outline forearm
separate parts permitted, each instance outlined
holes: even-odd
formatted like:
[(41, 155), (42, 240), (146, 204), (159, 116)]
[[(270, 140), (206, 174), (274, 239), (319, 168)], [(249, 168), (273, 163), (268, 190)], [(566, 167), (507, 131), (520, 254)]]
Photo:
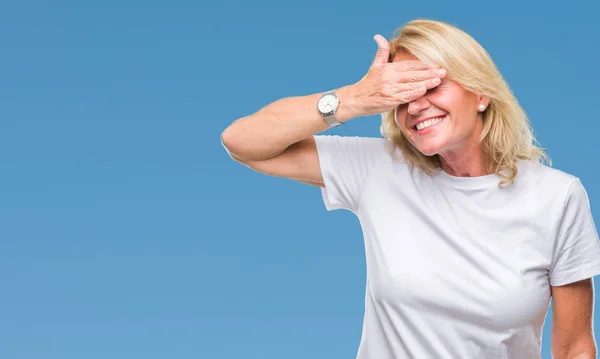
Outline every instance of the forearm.
[[(231, 155), (241, 159), (254, 161), (265, 160), (276, 156), (293, 144), (330, 128), (321, 116), (317, 108), (317, 103), (322, 93), (304, 96), (285, 98), (274, 102), (255, 113), (237, 120), (230, 125), (222, 134), (222, 142)], [(352, 100), (350, 85), (339, 89), (336, 93), (340, 100), (340, 104), (336, 113), (336, 118), (341, 122), (347, 121), (357, 116)]]

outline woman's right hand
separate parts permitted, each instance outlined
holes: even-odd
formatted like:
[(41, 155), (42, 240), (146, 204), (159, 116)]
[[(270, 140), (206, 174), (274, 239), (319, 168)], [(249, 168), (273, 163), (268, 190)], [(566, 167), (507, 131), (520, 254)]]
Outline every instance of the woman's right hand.
[(365, 76), (359, 81), (348, 88), (349, 95), (352, 96), (352, 101), (355, 105), (356, 117), (385, 113), (402, 104), (407, 103), (425, 95), (427, 90), (438, 86), (447, 72), (443, 69), (436, 69), (417, 60), (408, 60), (389, 63), (388, 60), (390, 51), (388, 42), (382, 35), (376, 35), (374, 39), (378, 45), (378, 50), (374, 61)]

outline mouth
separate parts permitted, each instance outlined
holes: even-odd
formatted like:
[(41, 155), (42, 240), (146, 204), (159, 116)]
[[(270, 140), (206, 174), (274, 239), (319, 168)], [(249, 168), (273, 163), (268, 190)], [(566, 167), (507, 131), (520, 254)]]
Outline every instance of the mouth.
[(428, 119), (424, 121), (423, 120), (410, 128), (418, 134), (424, 134), (444, 120), (449, 115), (443, 115), (445, 116), (441, 116), (433, 118)]

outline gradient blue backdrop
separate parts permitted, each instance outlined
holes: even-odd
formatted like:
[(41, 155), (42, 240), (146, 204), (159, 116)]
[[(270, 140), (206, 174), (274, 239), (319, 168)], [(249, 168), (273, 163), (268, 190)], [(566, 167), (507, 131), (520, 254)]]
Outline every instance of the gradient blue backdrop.
[[(389, 37), (397, 26), (417, 16), (445, 20), (466, 29), (489, 50), (533, 121), (540, 141), (548, 150), (556, 167), (579, 176), (589, 192), (594, 212), (600, 219), (600, 188), (598, 177), (598, 48), (600, 4), (596, 1), (559, 3), (390, 1), (226, 1), (221, 2), (108, 0), (100, 1), (2, 1), (0, 4), (0, 359), (259, 358), (354, 358), (361, 333), (365, 276), (363, 245), (358, 221), (347, 211), (326, 212), (317, 188), (261, 175), (231, 161), (221, 145), (220, 132), (231, 122), (281, 97), (324, 91), (360, 80), (377, 50), (372, 37), (377, 32)], [(378, 117), (354, 120), (332, 134), (378, 136)], [(549, 358), (549, 320), (544, 331), (544, 358)]]

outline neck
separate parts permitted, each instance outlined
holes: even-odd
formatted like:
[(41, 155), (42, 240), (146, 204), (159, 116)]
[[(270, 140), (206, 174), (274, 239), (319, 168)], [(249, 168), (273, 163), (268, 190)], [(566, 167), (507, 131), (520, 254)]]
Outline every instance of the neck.
[(486, 168), (485, 161), (485, 157), (483, 151), (482, 146), (477, 143), (482, 131), (482, 123), (478, 120), (478, 125), (472, 135), (464, 140), (454, 148), (442, 154), (439, 154), (441, 167), (448, 174), (459, 177), (475, 177), (487, 175), (489, 174)]
[(487, 175), (489, 174), (486, 168), (483, 154), (481, 148), (478, 146), (470, 150), (466, 153), (453, 153), (452, 155), (440, 156), (441, 169), (453, 176), (462, 177), (475, 177)]

